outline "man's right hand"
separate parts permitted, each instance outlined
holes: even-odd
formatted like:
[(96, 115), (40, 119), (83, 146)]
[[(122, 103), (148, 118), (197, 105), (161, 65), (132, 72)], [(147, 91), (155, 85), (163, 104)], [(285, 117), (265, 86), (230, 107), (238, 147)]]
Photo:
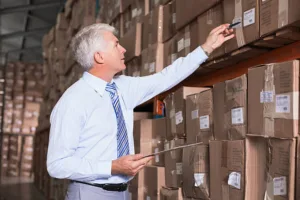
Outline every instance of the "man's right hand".
[(112, 174), (115, 175), (122, 175), (135, 176), (141, 169), (145, 167), (145, 165), (154, 157), (149, 157), (143, 158), (143, 155), (141, 154), (137, 154), (135, 155), (129, 155), (121, 157), (118, 159), (112, 161)]

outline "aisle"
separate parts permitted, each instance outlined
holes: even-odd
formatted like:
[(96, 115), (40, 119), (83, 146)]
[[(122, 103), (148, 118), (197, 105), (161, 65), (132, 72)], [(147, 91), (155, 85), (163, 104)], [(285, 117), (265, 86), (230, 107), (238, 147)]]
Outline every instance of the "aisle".
[(0, 200), (45, 200), (45, 199), (42, 195), (35, 187), (32, 180), (25, 178), (2, 178), (1, 184), (0, 187)]

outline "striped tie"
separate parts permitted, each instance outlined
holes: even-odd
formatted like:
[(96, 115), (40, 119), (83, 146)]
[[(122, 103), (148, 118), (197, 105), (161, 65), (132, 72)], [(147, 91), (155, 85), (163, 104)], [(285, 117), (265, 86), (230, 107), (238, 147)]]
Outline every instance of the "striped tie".
[(117, 123), (117, 154), (118, 158), (127, 155), (129, 155), (129, 145), (127, 131), (125, 122), (124, 118), (120, 104), (119, 97), (117, 92), (115, 83), (110, 84), (109, 82), (106, 87), (106, 91), (109, 92), (114, 110), (116, 115)]

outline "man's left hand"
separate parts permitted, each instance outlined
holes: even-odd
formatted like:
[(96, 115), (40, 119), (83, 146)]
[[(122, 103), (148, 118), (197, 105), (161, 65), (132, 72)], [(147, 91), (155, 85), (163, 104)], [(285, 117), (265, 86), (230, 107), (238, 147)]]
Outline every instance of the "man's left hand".
[(230, 25), (231, 24), (225, 24), (221, 25), (212, 30), (208, 36), (205, 43), (202, 46), (203, 50), (207, 52), (209, 54), (219, 47), (225, 42), (231, 39), (235, 36), (233, 33), (233, 29), (228, 29)]

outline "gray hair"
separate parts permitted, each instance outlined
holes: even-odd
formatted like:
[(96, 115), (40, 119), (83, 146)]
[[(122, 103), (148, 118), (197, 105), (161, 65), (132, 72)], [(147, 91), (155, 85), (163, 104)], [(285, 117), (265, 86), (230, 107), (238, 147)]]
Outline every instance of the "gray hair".
[(86, 27), (79, 31), (73, 38), (71, 42), (71, 47), (73, 54), (75, 60), (82, 66), (85, 71), (87, 71), (92, 68), (94, 60), (94, 53), (98, 51), (104, 51), (106, 47), (107, 43), (105, 40), (103, 35), (104, 31), (108, 31), (114, 33), (112, 34), (116, 34), (116, 29), (113, 27), (107, 24), (98, 23)]

